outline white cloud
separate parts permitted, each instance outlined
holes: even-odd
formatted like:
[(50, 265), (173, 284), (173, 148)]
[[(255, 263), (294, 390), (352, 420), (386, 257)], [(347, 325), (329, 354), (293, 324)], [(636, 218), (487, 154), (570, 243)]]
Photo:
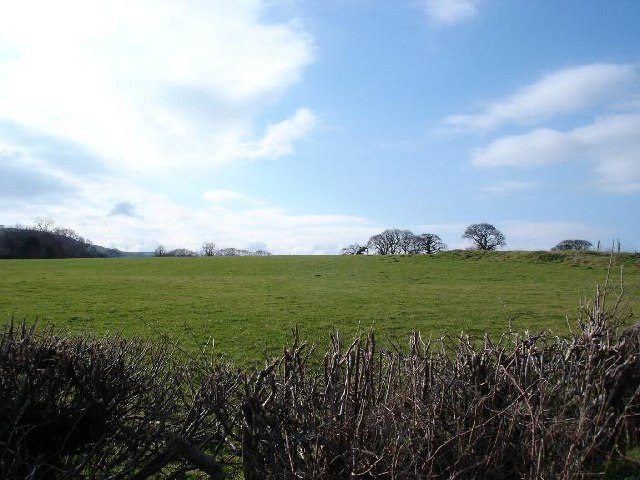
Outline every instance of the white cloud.
[(242, 138), (232, 137), (216, 152), (215, 157), (218, 163), (225, 163), (236, 160), (265, 159), (271, 159), (290, 154), (294, 151), (294, 143), (313, 129), (317, 121), (316, 117), (308, 108), (299, 108), (292, 117), (281, 122), (268, 126), (262, 138), (252, 141)]
[(538, 81), (523, 88), (510, 96), (489, 104), (481, 114), (457, 114), (446, 117), (444, 121), (445, 127), (466, 130), (491, 130), (505, 123), (532, 124), (557, 116), (580, 112), (595, 105), (606, 104), (620, 98), (629, 91), (629, 87), (637, 78), (637, 69), (635, 65), (597, 64), (590, 64), (560, 70), (545, 76)]
[(537, 129), (525, 134), (502, 137), (494, 141), (487, 146), (476, 150), (472, 157), (472, 163), (477, 166), (535, 166), (565, 161), (584, 161), (594, 163), (596, 176), (594, 182), (603, 189), (616, 192), (627, 193), (640, 191), (640, 114), (621, 114), (601, 117), (589, 125), (577, 128), (567, 132), (561, 132), (549, 129)]
[(603, 189), (610, 191), (625, 193), (640, 192), (640, 113), (612, 116), (601, 119), (591, 125), (577, 129), (570, 133), (584, 148), (586, 158), (592, 158), (596, 163), (596, 183)]
[[(109, 161), (111, 166), (146, 169), (161, 166), (216, 164), (237, 159), (216, 154), (255, 136), (253, 123), (257, 112), (300, 77), (303, 68), (314, 60), (312, 40), (295, 22), (267, 23), (262, 20), (263, 2), (259, 0), (213, 1), (208, 2), (156, 0), (61, 1), (25, 0), (4, 5), (0, 21), (0, 119), (79, 144)], [(292, 136), (270, 149), (265, 145), (264, 156), (274, 156), (291, 151)]]
[(292, 153), (293, 149), (293, 143), (313, 128), (316, 123), (316, 117), (311, 111), (305, 108), (297, 109), (294, 117), (269, 127), (264, 137), (257, 143), (254, 156), (260, 157), (273, 158)]
[(430, 20), (434, 23), (444, 25), (451, 25), (469, 19), (477, 14), (477, 10), (478, 0), (423, 0), (423, 4), (426, 12)]
[(558, 162), (564, 160), (570, 160), (575, 154), (578, 146), (575, 141), (570, 135), (547, 128), (540, 128), (524, 134), (501, 137), (491, 142), (488, 146), (476, 149), (472, 157), (472, 164), (479, 166), (535, 166)]
[(243, 201), (248, 199), (248, 197), (241, 193), (229, 190), (221, 189), (215, 189), (213, 190), (208, 190), (203, 194), (203, 198), (208, 201), (214, 203), (234, 201)]

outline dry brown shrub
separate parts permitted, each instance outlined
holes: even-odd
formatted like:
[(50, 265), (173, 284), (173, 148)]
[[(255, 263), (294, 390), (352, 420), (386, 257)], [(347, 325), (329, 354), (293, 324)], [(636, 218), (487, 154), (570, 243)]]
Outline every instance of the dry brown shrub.
[(597, 290), (593, 303), (582, 305), (578, 332), (568, 338), (551, 337), (543, 333), (508, 333), (493, 342), (488, 336), (479, 340), (466, 336), (425, 342), (417, 332), (411, 336), (408, 348), (390, 351), (377, 346), (373, 332), (346, 343), (335, 333), (325, 352), (322, 372), (308, 367), (309, 350), (295, 331), (292, 344), (285, 349), (283, 356), (245, 381), (243, 454), (245, 478), (316, 478), (320, 479), (363, 478), (413, 479), (428, 478), (498, 478), (583, 478), (614, 457), (624, 456), (629, 447), (637, 446), (640, 436), (640, 330), (636, 327), (617, 337), (615, 319), (618, 299), (609, 311), (606, 306), (606, 289)]
[(226, 434), (237, 422), (238, 411), (229, 411), (229, 405), (238, 404), (229, 398), (236, 393), (240, 375), (229, 368), (219, 367), (206, 371), (191, 362), (178, 361), (173, 348), (167, 342), (151, 343), (114, 337), (99, 339), (85, 337), (59, 338), (50, 330), (36, 334), (35, 328), (12, 322), (6, 325), (0, 339), (0, 478), (113, 478), (146, 478), (153, 474), (176, 475), (195, 469), (206, 472), (213, 478), (223, 478), (224, 452), (227, 445)]

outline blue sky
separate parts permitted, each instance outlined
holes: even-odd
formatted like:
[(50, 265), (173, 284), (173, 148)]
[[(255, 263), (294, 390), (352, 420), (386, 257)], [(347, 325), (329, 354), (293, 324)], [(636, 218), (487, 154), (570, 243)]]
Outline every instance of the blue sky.
[(635, 0), (343, 0), (127, 1), (27, 0), (4, 4), (0, 24), (0, 225), (29, 224), (36, 217), (48, 217), (102, 245), (128, 250), (152, 250), (158, 245), (198, 249), (205, 240), (222, 247), (263, 248), (282, 254), (336, 253), (347, 244), (364, 241), (387, 227), (439, 234), (452, 249), (469, 246), (460, 236), (468, 224), (488, 221), (504, 232), (510, 249), (547, 249), (566, 238), (580, 238), (609, 245), (618, 238), (625, 249), (640, 251), (640, 2)]

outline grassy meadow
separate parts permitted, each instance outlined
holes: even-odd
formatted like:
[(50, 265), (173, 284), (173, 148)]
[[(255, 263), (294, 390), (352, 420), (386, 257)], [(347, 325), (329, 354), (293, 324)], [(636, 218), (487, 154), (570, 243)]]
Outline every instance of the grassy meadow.
[[(215, 339), (216, 350), (244, 363), (278, 351), (296, 323), (305, 339), (324, 344), (333, 329), (349, 334), (374, 328), (380, 340), (402, 339), (412, 330), (420, 330), (426, 335), (503, 333), (511, 326), (518, 330), (550, 330), (561, 335), (568, 332), (567, 317), (573, 327), (580, 300), (592, 297), (596, 284), (604, 282), (610, 255), (589, 253), (489, 252), (452, 251), (433, 256), (294, 256), (43, 260), (0, 260), (0, 315), (4, 321), (13, 318), (53, 326), (63, 332), (113, 333), (150, 337), (166, 334), (181, 341), (189, 349), (203, 345), (210, 337)], [(640, 301), (640, 256), (624, 254), (615, 256), (611, 282), (618, 284), (621, 264), (624, 268), (626, 308), (636, 319)]]

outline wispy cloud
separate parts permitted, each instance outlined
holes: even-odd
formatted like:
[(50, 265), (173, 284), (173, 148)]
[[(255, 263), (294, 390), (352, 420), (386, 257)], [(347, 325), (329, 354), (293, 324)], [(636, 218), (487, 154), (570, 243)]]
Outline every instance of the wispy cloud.
[(512, 181), (504, 181), (493, 185), (487, 186), (482, 189), (485, 193), (494, 194), (507, 194), (524, 191), (535, 189), (539, 185), (534, 182)]
[(473, 165), (486, 167), (507, 166), (537, 166), (572, 159), (577, 151), (578, 146), (570, 135), (554, 130), (546, 128), (540, 128), (524, 134), (501, 137), (495, 140), (488, 145), (475, 150), (471, 160)]
[(477, 14), (478, 0), (423, 0), (423, 5), (428, 17), (433, 23), (443, 25), (449, 25), (461, 22), (469, 19)]
[(499, 138), (485, 147), (477, 149), (472, 156), (472, 163), (477, 166), (489, 167), (508, 166), (536, 166), (564, 161), (578, 161), (594, 163), (594, 183), (606, 190), (623, 193), (640, 192), (640, 114), (620, 114), (602, 117), (588, 125), (565, 132), (549, 129), (537, 129), (527, 133)]
[(598, 63), (563, 69), (549, 74), (509, 96), (488, 104), (482, 113), (472, 114), (457, 114), (446, 117), (443, 122), (445, 127), (463, 130), (490, 130), (507, 123), (524, 124), (535, 124), (550, 118), (582, 111), (592, 106), (606, 104), (620, 98), (629, 92), (629, 88), (638, 77), (636, 65), (602, 64)]
[(295, 114), (292, 118), (271, 126), (267, 129), (266, 133), (257, 145), (254, 155), (260, 157), (273, 158), (292, 153), (294, 142), (308, 133), (316, 124), (316, 117), (308, 108), (302, 108), (297, 110)]
[[(296, 22), (276, 23), (263, 21), (264, 2), (252, 0), (198, 2), (190, 0), (178, 3), (166, 0), (129, 2), (124, 0), (85, 2), (77, 0), (61, 0), (54, 3), (26, 0), (5, 5), (0, 18), (0, 121), (22, 125), (39, 132), (82, 146), (102, 158), (110, 167), (144, 169), (168, 166), (203, 165), (236, 160), (216, 153), (234, 143), (242, 146), (245, 139), (255, 137), (255, 119), (269, 101), (299, 79), (305, 66), (314, 61), (313, 41)], [(263, 145), (263, 151), (254, 152), (254, 158), (275, 156), (291, 151), (292, 136)]]
[(217, 203), (235, 201), (243, 201), (248, 199), (249, 197), (241, 193), (229, 190), (223, 189), (215, 189), (206, 191), (203, 195), (204, 199), (210, 202)]
[(291, 154), (294, 150), (294, 143), (302, 138), (316, 126), (317, 118), (310, 109), (301, 108), (296, 111), (294, 115), (290, 118), (269, 126), (261, 138), (257, 140), (250, 140), (232, 137), (217, 151), (215, 157), (218, 162), (223, 163), (239, 160), (272, 159)]

